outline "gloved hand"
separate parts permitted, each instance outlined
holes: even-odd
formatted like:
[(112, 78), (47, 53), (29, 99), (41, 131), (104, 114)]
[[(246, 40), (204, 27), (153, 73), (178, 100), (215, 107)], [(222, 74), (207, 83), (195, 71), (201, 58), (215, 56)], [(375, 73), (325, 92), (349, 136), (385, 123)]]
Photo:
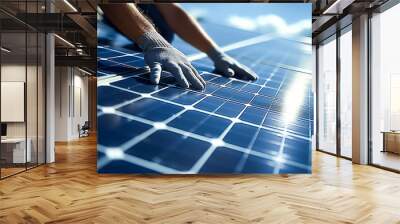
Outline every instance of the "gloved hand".
[(216, 48), (214, 48), (209, 52), (207, 54), (214, 63), (215, 69), (216, 72), (221, 74), (227, 77), (234, 77), (239, 79), (248, 80), (255, 80), (258, 78), (257, 74), (247, 67), (241, 64), (220, 50)]
[(143, 50), (145, 63), (150, 67), (150, 81), (155, 84), (159, 83), (161, 75), (161, 71), (164, 70), (169, 72), (173, 75), (180, 86), (184, 88), (188, 88), (191, 86), (192, 88), (201, 90), (205, 88), (205, 82), (188, 60), (185, 55), (176, 49), (170, 44), (159, 34), (155, 31), (150, 31), (145, 33), (137, 39), (138, 44)]

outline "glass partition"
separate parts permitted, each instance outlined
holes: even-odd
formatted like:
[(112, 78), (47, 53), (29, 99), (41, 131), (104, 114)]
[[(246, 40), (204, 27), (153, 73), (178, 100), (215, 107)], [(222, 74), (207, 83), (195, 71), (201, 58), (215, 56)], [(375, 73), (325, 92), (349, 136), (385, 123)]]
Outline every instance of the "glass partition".
[(45, 45), (46, 43), (45, 34), (41, 33), (38, 33), (38, 59), (37, 70), (38, 74), (37, 79), (37, 104), (38, 102), (37, 109), (37, 127), (38, 131), (37, 136), (37, 159), (38, 165), (44, 164), (46, 160), (45, 141), (45, 123), (46, 125), (45, 116), (45, 103), (46, 95), (45, 97), (46, 92), (45, 90), (46, 86), (45, 81), (46, 81), (45, 74), (45, 67), (46, 61), (45, 63), (46, 58)]
[(27, 59), (26, 42), (26, 32), (14, 32), (4, 33), (1, 34), (1, 45), (2, 49), (1, 64), (1, 122), (2, 126), (1, 149), (1, 175), (4, 177), (26, 170), (26, 161), (30, 161), (31, 152), (29, 149), (30, 143), (27, 143), (27, 125), (26, 112), (27, 68), (26, 63)]
[(27, 59), (27, 90), (26, 97), (27, 125), (27, 151), (30, 152), (28, 155), (27, 167), (29, 168), (33, 167), (37, 165), (38, 153), (38, 137), (37, 139), (38, 131), (38, 81), (38, 65), (37, 67), (38, 59), (38, 52), (37, 45), (38, 37), (36, 32), (27, 32), (27, 51), (28, 55)]
[(336, 121), (336, 78), (337, 74), (336, 69), (336, 36), (333, 36), (318, 46), (318, 112), (318, 149), (327, 152), (336, 154)]
[(351, 26), (341, 31), (340, 42), (340, 106), (340, 155), (349, 158), (353, 157), (352, 156), (352, 33)]
[[(1, 49), (0, 66), (0, 88), (1, 92), (0, 103), (1, 138), (0, 151), (0, 178), (4, 178), (11, 175), (21, 172), (45, 162), (45, 71), (44, 67), (45, 63), (45, 35), (34, 28), (22, 22), (17, 20), (10, 14), (0, 12), (0, 45)], [(39, 1), (29, 2), (25, 1), (13, 2), (5, 2), (1, 1), (0, 6), (5, 8), (15, 10), (16, 16), (25, 16), (24, 12), (32, 13), (36, 13), (43, 9), (43, 2)], [(10, 21), (18, 25), (9, 26)], [(8, 23), (3, 23), (3, 21), (8, 21)]]

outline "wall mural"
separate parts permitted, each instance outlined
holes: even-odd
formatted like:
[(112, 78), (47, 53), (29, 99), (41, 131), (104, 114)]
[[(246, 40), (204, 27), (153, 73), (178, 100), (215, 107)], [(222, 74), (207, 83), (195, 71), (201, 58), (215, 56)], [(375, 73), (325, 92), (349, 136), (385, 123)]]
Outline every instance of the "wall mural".
[(98, 18), (98, 173), (147, 173), (170, 174), (220, 174), (263, 173), (268, 174), (311, 173), (311, 139), (313, 132), (313, 100), (311, 66), (311, 4), (279, 4), (245, 3), (225, 4), (186, 3), (181, 5), (161, 4), (124, 4), (102, 5)]

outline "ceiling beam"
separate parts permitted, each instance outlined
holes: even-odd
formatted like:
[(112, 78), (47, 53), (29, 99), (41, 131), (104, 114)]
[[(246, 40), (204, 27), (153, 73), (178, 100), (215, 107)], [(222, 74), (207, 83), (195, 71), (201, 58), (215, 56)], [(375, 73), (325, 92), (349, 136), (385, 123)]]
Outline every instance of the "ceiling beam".
[(356, 1), (354, 0), (336, 0), (323, 11), (323, 14), (327, 15), (328, 14), (334, 15), (335, 14), (342, 14), (345, 9), (354, 2)]
[(55, 65), (58, 66), (68, 66), (85, 67), (90, 68), (90, 69), (95, 71), (96, 69), (97, 64), (97, 60), (95, 57), (87, 56), (55, 56)]

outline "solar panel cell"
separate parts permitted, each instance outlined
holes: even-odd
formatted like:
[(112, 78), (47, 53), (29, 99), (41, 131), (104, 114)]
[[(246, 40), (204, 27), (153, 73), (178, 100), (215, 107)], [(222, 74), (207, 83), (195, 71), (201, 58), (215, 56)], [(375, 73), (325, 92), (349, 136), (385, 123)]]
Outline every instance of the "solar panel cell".
[[(133, 156), (164, 166), (183, 172), (190, 170), (195, 163), (207, 149), (209, 147), (210, 143), (165, 130), (160, 130), (149, 136), (138, 144), (127, 150), (127, 153)], [(179, 163), (176, 162), (178, 159)]]
[[(140, 173), (155, 174), (159, 172), (157, 172), (151, 169), (145, 168), (144, 166), (136, 165), (136, 164), (129, 161), (119, 160), (114, 160), (109, 162), (109, 163), (102, 167), (97, 171), (100, 173), (118, 174), (131, 173)], [(105, 155), (99, 155), (99, 159)]]
[(140, 93), (151, 93), (159, 90), (166, 87), (167, 86), (163, 84), (155, 85), (151, 84), (151, 82), (147, 79), (140, 77), (134, 76), (136, 77), (133, 77), (115, 82), (111, 85), (126, 89), (127, 90), (131, 90)]
[(206, 96), (203, 94), (191, 91), (181, 91), (183, 90), (175, 87), (169, 87), (153, 94), (153, 96), (162, 99), (167, 100), (185, 105), (191, 105)]
[(251, 93), (255, 93), (259, 92), (259, 91), (262, 87), (258, 85), (250, 84), (248, 84), (240, 89), (243, 91), (245, 91)]
[(97, 89), (98, 99), (97, 104), (100, 106), (110, 106), (123, 103), (134, 99), (138, 97), (139, 97), (139, 95), (134, 93), (121, 90), (113, 87), (107, 86), (99, 86)]
[(131, 115), (143, 118), (151, 121), (158, 122), (163, 121), (172, 116), (183, 110), (183, 107), (168, 103), (158, 100), (150, 98), (142, 98), (134, 103), (126, 105), (117, 110)]
[(232, 121), (222, 118), (196, 111), (188, 110), (167, 124), (170, 126), (183, 130), (187, 132), (193, 133), (204, 136), (210, 138), (218, 138), (231, 122)]
[(232, 117), (233, 118), (238, 116), (245, 107), (243, 104), (236, 103), (234, 102), (227, 101), (219, 107), (215, 112), (217, 114), (223, 115), (228, 117)]
[(243, 153), (238, 151), (233, 150), (225, 147), (218, 147), (207, 161), (202, 168), (199, 173), (215, 173), (216, 171), (219, 173), (240, 173), (240, 170), (236, 170), (239, 168), (239, 164), (243, 157)]
[(233, 126), (229, 131), (226, 136), (225, 135), (224, 141), (231, 144), (240, 146), (244, 148), (248, 148), (251, 144), (254, 139), (254, 135), (255, 137), (259, 128), (253, 126), (241, 123), (237, 123), (233, 125)]
[(151, 126), (137, 121), (128, 119), (114, 114), (105, 114), (98, 117), (98, 144), (103, 146), (110, 147), (118, 147), (125, 143), (129, 140), (141, 134), (147, 130), (151, 128)]
[(269, 108), (269, 107), (272, 103), (272, 98), (260, 96), (261, 95), (257, 95), (256, 97), (255, 95), (250, 104), (254, 106), (260, 107), (263, 108), (267, 108), (265, 109)]
[(253, 146), (252, 149), (256, 151), (268, 154), (277, 155), (283, 142), (281, 141), (285, 138), (277, 134), (270, 131), (268, 131), (264, 129), (259, 129), (259, 131), (257, 135)]
[(204, 98), (200, 101), (201, 102), (196, 103), (194, 107), (202, 110), (210, 112), (214, 112), (223, 105), (226, 101), (221, 98), (216, 97), (212, 96), (208, 96)]
[(256, 125), (260, 125), (264, 119), (267, 113), (267, 110), (259, 108), (253, 107), (247, 107), (241, 115), (240, 118), (241, 120), (249, 122)]

